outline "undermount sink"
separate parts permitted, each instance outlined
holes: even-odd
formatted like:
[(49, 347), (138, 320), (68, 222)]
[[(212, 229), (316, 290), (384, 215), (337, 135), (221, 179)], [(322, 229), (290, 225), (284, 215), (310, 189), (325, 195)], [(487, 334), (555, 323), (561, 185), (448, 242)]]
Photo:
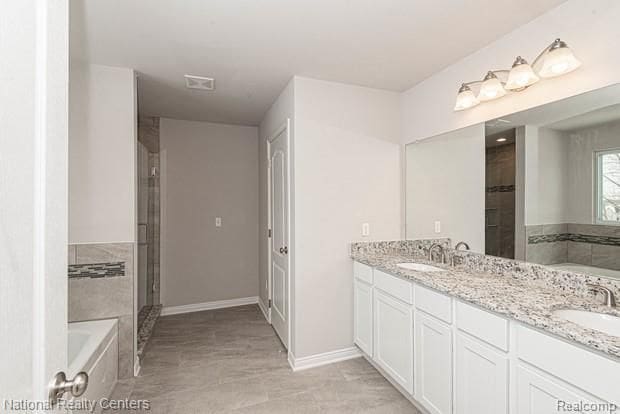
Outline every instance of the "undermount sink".
[(566, 309), (554, 311), (553, 314), (558, 317), (569, 321), (587, 328), (602, 332), (612, 336), (616, 336), (620, 337), (620, 317), (606, 314), (577, 310), (572, 310)]
[(444, 271), (444, 269), (438, 268), (433, 266), (417, 263), (398, 263), (397, 266), (404, 269), (409, 270), (424, 272), (435, 272)]

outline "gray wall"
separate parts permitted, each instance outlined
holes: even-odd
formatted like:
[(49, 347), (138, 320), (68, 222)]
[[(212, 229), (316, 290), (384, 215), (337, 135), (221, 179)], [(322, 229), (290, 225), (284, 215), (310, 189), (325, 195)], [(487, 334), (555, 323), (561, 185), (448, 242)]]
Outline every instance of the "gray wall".
[[(258, 292), (258, 128), (250, 127), (166, 119), (162, 118), (160, 124), (161, 192), (162, 224), (161, 229), (162, 251), (161, 298), (163, 307), (167, 307), (257, 296)], [(215, 217), (222, 217), (222, 227), (215, 227)]]

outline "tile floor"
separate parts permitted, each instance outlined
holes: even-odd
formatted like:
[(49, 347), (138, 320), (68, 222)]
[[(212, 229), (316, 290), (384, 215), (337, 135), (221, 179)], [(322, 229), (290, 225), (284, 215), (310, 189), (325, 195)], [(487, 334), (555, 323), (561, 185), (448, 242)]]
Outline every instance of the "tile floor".
[(151, 413), (336, 413), (420, 413), (366, 361), (360, 358), (294, 373), (290, 370), (284, 349), (256, 305), (162, 317), (158, 321), (146, 350), (139, 377), (119, 382), (111, 398), (147, 399), (151, 401)]

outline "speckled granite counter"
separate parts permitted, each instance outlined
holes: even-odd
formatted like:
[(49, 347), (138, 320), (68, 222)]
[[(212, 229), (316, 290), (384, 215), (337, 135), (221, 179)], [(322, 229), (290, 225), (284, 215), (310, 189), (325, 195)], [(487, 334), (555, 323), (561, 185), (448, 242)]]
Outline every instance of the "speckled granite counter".
[[(351, 258), (390, 274), (420, 284), (534, 327), (575, 342), (620, 360), (620, 338), (586, 328), (553, 316), (552, 311), (559, 309), (581, 309), (620, 316), (620, 310), (602, 306), (600, 298), (589, 292), (586, 283), (595, 283), (609, 287), (620, 293), (620, 282), (586, 275), (561, 271), (543, 266), (447, 249), (449, 256), (455, 255), (456, 267), (429, 262), (426, 257), (431, 241), (421, 241), (358, 243), (351, 244)], [(446, 270), (441, 272), (422, 272), (402, 269), (396, 265), (405, 262), (427, 263)], [(449, 244), (449, 240), (441, 239), (443, 245)]]

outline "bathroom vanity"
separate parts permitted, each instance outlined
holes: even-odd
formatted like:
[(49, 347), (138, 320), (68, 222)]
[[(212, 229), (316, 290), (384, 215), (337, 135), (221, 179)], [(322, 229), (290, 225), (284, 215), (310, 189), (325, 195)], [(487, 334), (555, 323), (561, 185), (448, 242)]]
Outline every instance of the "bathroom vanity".
[[(589, 406), (590, 412), (610, 412), (611, 403), (620, 406), (620, 337), (617, 333), (620, 311), (601, 304), (601, 299), (588, 290), (587, 283), (603, 284), (617, 294), (620, 290), (620, 282), (567, 272), (538, 265), (449, 249), (449, 239), (352, 244), (354, 299), (354, 342), (372, 364), (418, 407), (430, 413), (491, 414), (507, 413), (542, 414), (568, 411), (581, 412), (576, 404), (599, 404), (596, 410)], [(610, 321), (607, 333), (570, 322), (556, 312), (563, 309), (576, 309), (608, 314)], [(428, 250), (432, 242), (439, 242), (449, 258), (455, 260), (456, 266), (428, 261)], [(416, 264), (426, 265), (418, 271)]]

